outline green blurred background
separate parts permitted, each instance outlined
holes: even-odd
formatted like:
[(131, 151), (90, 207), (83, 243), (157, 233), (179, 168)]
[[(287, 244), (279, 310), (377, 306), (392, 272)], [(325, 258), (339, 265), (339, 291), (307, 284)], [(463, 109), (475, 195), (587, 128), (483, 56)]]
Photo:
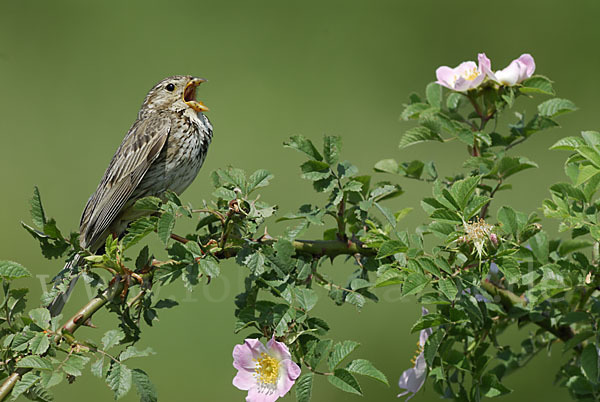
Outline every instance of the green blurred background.
[[(559, 119), (563, 127), (543, 134), (515, 150), (538, 162), (541, 168), (525, 172), (514, 183), (515, 191), (500, 198), (526, 213), (538, 209), (550, 184), (565, 179), (561, 167), (566, 154), (547, 150), (560, 136), (575, 135), (581, 130), (600, 128), (596, 104), (600, 83), (597, 76), (600, 63), (598, 22), (600, 3), (592, 0), (574, 2), (506, 0), (501, 2), (449, 1), (202, 1), (184, 0), (104, 1), (100, 2), (25, 0), (0, 2), (0, 110), (2, 201), (0, 212), (0, 258), (20, 261), (36, 275), (52, 275), (61, 268), (61, 262), (43, 260), (33, 239), (20, 227), (19, 220), (28, 220), (28, 203), (34, 184), (39, 186), (48, 215), (55, 217), (63, 231), (76, 230), (84, 203), (94, 189), (150, 87), (169, 74), (194, 74), (210, 80), (201, 87), (201, 98), (211, 109), (209, 115), (216, 132), (205, 167), (182, 199), (198, 204), (211, 193), (209, 171), (231, 164), (249, 170), (265, 168), (276, 174), (272, 186), (262, 197), (279, 205), (282, 214), (313, 198), (310, 184), (298, 178), (300, 155), (281, 146), (286, 137), (299, 133), (319, 141), (324, 133), (344, 136), (344, 156), (367, 174), (378, 159), (435, 159), (446, 174), (459, 167), (465, 151), (459, 144), (426, 144), (400, 151), (397, 146), (401, 133), (411, 125), (397, 119), (409, 92), (422, 91), (440, 64), (454, 66), (464, 60), (475, 60), (478, 52), (485, 51), (497, 70), (524, 52), (531, 52), (537, 63), (537, 72), (555, 79), (558, 95), (573, 100), (581, 110)], [(163, 401), (201, 400), (212, 401), (243, 400), (245, 394), (233, 387), (232, 347), (243, 340), (243, 334), (233, 335), (233, 298), (240, 290), (245, 272), (231, 262), (224, 262), (222, 277), (188, 295), (179, 284), (163, 289), (161, 296), (176, 297), (181, 306), (162, 314), (160, 321), (144, 332), (142, 346), (151, 345), (158, 354), (138, 362), (150, 374)], [(330, 320), (332, 338), (358, 340), (362, 345), (355, 357), (369, 357), (390, 378), (390, 389), (366, 379), (362, 381), (367, 401), (395, 400), (397, 376), (410, 365), (417, 337), (408, 330), (420, 312), (414, 299), (400, 300), (397, 289), (381, 290), (379, 305), (370, 303), (359, 313), (352, 306), (336, 307), (323, 296), (317, 312)], [(560, 346), (553, 348), (551, 356), (540, 355), (505, 383), (516, 391), (504, 401), (540, 400), (561, 401), (568, 399), (567, 393), (551, 384), (562, 359)], [(56, 389), (57, 400), (105, 401), (113, 397), (106, 385), (88, 373), (69, 386), (64, 383)], [(390, 208), (415, 207), (405, 224), (412, 229), (425, 219), (417, 201), (430, 192), (428, 185), (396, 178), (408, 193), (390, 203)], [(314, 401), (360, 400), (319, 381), (314, 388)], [(84, 329), (79, 336), (94, 338), (115, 324), (107, 313), (96, 319), (99, 330)], [(26, 283), (34, 289), (29, 304), (35, 306), (46, 276), (39, 276)], [(526, 327), (502, 339), (515, 345), (531, 329)], [(345, 274), (352, 268), (339, 260), (327, 272)], [(415, 401), (438, 400), (428, 387)], [(67, 313), (88, 297), (81, 288)], [(269, 230), (277, 234), (283, 228), (276, 225)], [(124, 400), (137, 401), (133, 391)]]

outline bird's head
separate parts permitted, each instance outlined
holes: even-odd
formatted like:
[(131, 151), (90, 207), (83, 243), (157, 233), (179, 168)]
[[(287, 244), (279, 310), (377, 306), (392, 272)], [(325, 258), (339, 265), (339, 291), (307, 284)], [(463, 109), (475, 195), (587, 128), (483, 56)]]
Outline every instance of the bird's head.
[(173, 76), (164, 79), (154, 86), (149, 92), (145, 99), (141, 112), (154, 109), (162, 110), (183, 111), (189, 108), (196, 112), (203, 112), (209, 110), (202, 102), (196, 99), (196, 92), (197, 88), (201, 83), (206, 81), (206, 79), (189, 76)]

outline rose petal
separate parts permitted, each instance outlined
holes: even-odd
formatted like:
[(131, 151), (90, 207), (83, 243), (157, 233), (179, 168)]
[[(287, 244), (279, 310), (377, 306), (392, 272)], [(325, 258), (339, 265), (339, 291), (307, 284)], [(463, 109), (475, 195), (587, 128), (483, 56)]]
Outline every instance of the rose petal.
[(442, 66), (436, 69), (436, 73), (437, 83), (450, 89), (454, 89), (453, 85), (455, 73), (453, 69), (447, 66)]
[(242, 369), (241, 368), (236, 375), (233, 380), (233, 385), (241, 390), (248, 390), (258, 385), (257, 384), (256, 378), (254, 375), (256, 372)]
[(266, 352), (265, 347), (256, 339), (246, 339), (244, 344), (235, 346), (233, 352), (233, 356), (234, 360), (233, 364), (234, 368), (238, 369), (249, 369), (254, 370), (256, 363), (251, 359), (255, 359), (259, 357), (261, 353)]
[(296, 379), (300, 376), (301, 370), (299, 366), (291, 360), (287, 359), (282, 361), (279, 368), (283, 369), (278, 382), (277, 387), (280, 396), (282, 397), (289, 392), (289, 391), (294, 384)]
[(259, 392), (258, 388), (253, 388), (251, 389), (250, 389), (246, 398), (246, 402), (272, 402), (276, 401), (279, 397), (279, 395), (275, 392), (268, 394), (260, 392)]
[(525, 78), (524, 76), (523, 80), (532, 76), (534, 72), (536, 67), (535, 62), (533, 58), (530, 54), (526, 53), (527, 54), (522, 54), (517, 60), (525, 65), (526, 67)]
[(287, 359), (291, 359), (291, 355), (288, 348), (284, 343), (276, 341), (274, 338), (271, 338), (267, 344), (268, 353), (272, 356), (276, 358), (280, 361)]
[(510, 86), (515, 85), (518, 81), (521, 74), (521, 69), (523, 65), (517, 60), (513, 60), (509, 65), (509, 66), (502, 70), (496, 71), (495, 75), (496, 77), (496, 81), (499, 83)]

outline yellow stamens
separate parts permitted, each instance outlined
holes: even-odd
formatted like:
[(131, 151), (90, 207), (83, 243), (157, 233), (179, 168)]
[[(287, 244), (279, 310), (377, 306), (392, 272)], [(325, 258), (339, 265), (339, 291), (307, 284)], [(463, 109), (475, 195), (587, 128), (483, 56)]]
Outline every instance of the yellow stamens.
[(472, 81), (480, 75), (480, 74), (477, 68), (473, 68), (469, 70), (465, 70), (462, 75), (463, 75), (464, 78), (469, 81)]
[(279, 361), (264, 352), (260, 354), (260, 359), (252, 359), (258, 363), (255, 369), (255, 377), (257, 377), (258, 382), (264, 385), (276, 385), (279, 375)]
[(417, 348), (415, 352), (415, 354), (411, 360), (410, 360), (414, 367), (415, 364), (416, 366), (416, 361), (418, 357), (422, 352), (423, 354), (424, 349), (420, 342), (417, 342)]

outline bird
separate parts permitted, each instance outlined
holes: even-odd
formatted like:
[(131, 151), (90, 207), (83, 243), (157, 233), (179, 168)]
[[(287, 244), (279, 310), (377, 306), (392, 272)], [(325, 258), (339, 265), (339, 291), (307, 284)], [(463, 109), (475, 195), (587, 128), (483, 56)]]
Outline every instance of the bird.
[[(135, 201), (148, 196), (163, 197), (167, 190), (180, 194), (193, 182), (205, 160), (213, 133), (212, 125), (204, 114), (209, 109), (196, 98), (197, 87), (206, 79), (185, 75), (176, 75), (161, 80), (149, 91), (143, 102), (136, 119), (116, 151), (95, 191), (88, 200), (81, 217), (79, 231), (80, 247), (93, 253), (101, 249), (109, 235), (119, 237), (125, 232), (129, 223), (142, 216), (144, 212), (134, 208)], [(78, 276), (72, 277), (66, 291), (57, 295), (47, 306), (52, 316), (60, 314), (74, 287)], [(79, 253), (65, 265), (61, 273), (74, 273), (83, 260)]]

